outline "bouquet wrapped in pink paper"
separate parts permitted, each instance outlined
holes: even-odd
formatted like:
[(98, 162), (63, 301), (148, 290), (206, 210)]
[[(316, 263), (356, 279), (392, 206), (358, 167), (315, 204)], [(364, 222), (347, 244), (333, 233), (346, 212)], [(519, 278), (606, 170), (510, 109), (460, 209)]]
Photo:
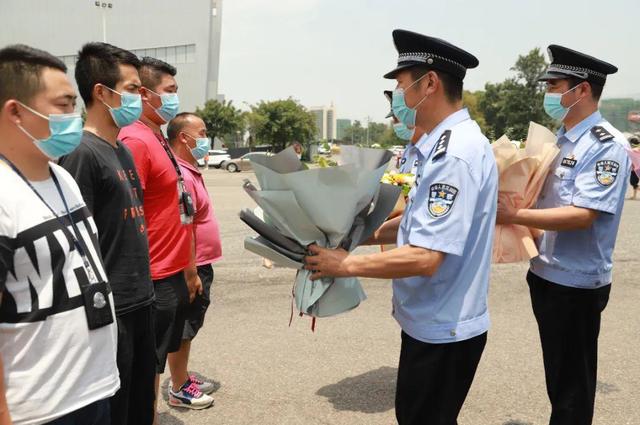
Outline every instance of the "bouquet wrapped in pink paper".
[[(542, 189), (551, 165), (559, 151), (554, 134), (544, 126), (531, 122), (524, 148), (518, 148), (504, 135), (492, 145), (499, 173), (499, 196), (502, 201), (510, 203), (518, 208), (532, 208), (535, 204)], [(493, 255), (493, 263), (508, 263), (526, 261), (538, 255), (534, 239), (541, 231), (518, 225), (496, 225)]]

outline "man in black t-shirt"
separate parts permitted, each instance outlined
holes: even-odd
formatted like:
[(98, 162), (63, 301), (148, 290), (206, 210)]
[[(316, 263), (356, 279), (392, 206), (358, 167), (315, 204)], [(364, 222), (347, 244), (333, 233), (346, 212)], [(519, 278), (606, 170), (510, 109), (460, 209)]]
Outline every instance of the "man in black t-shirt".
[(71, 154), (61, 159), (60, 163), (76, 180), (87, 206), (92, 213), (98, 230), (100, 247), (109, 281), (113, 291), (118, 327), (118, 347), (117, 362), (122, 387), (111, 400), (111, 424), (152, 425), (154, 418), (155, 346), (152, 316), (153, 286), (150, 275), (148, 242), (143, 211), (142, 190), (131, 153), (128, 148), (117, 140), (119, 129), (138, 119), (142, 109), (138, 89), (140, 85), (138, 70), (140, 63), (137, 57), (130, 52), (105, 43), (88, 43), (79, 52), (75, 72), (76, 80), (87, 109), (87, 115), (81, 145)]

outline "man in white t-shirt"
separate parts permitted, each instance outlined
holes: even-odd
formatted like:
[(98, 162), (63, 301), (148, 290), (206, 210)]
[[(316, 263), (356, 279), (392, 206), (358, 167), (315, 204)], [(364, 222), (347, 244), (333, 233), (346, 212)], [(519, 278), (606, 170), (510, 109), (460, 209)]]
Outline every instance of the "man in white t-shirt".
[(0, 356), (4, 366), (4, 388), (0, 388), (0, 404), (5, 394), (10, 418), (0, 416), (0, 424), (51, 424), (60, 425), (83, 424), (110, 425), (109, 399), (119, 388), (116, 354), (117, 330), (114, 319), (113, 300), (103, 267), (94, 222), (72, 177), (63, 169), (50, 161), (69, 153), (79, 144), (82, 133), (82, 119), (74, 111), (76, 95), (66, 75), (66, 65), (49, 53), (22, 45), (14, 45), (0, 50), (0, 209)]

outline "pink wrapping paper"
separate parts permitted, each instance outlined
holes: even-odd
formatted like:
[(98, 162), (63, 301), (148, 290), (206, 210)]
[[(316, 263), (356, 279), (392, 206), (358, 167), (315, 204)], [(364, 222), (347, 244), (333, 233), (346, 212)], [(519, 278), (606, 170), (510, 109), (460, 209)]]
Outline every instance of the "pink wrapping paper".
[(640, 148), (626, 148), (628, 154), (632, 162), (632, 166), (634, 171), (638, 174), (640, 173)]
[[(492, 145), (499, 172), (499, 197), (501, 201), (510, 203), (518, 208), (532, 208), (535, 204), (542, 189), (550, 167), (559, 151), (554, 134), (544, 126), (531, 122), (526, 142), (525, 148), (520, 149), (513, 145), (505, 135)], [(507, 263), (527, 261), (538, 255), (534, 240), (542, 231), (517, 225), (497, 225), (494, 238), (493, 263)]]

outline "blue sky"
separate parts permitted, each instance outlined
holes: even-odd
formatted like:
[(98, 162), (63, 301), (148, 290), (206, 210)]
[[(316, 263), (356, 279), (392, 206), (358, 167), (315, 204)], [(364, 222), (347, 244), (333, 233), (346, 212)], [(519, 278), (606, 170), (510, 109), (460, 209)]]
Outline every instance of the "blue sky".
[(609, 77), (603, 97), (640, 96), (640, 0), (522, 1), (496, 0), (474, 1), (450, 0), (442, 2), (403, 0), (224, 0), (219, 91), (238, 106), (263, 99), (270, 100), (292, 96), (306, 106), (329, 105), (333, 100), (339, 118), (383, 120), (387, 107), (381, 90), (393, 88), (394, 82), (382, 78), (383, 74), (394, 67), (397, 58), (390, 32), (398, 27), (446, 39), (476, 55), (480, 61), (479, 67), (466, 73), (465, 88), (472, 90), (483, 89), (485, 82), (499, 82), (512, 75), (509, 69), (520, 55), (535, 47), (543, 48), (552, 43), (568, 46), (618, 65), (619, 72)]

